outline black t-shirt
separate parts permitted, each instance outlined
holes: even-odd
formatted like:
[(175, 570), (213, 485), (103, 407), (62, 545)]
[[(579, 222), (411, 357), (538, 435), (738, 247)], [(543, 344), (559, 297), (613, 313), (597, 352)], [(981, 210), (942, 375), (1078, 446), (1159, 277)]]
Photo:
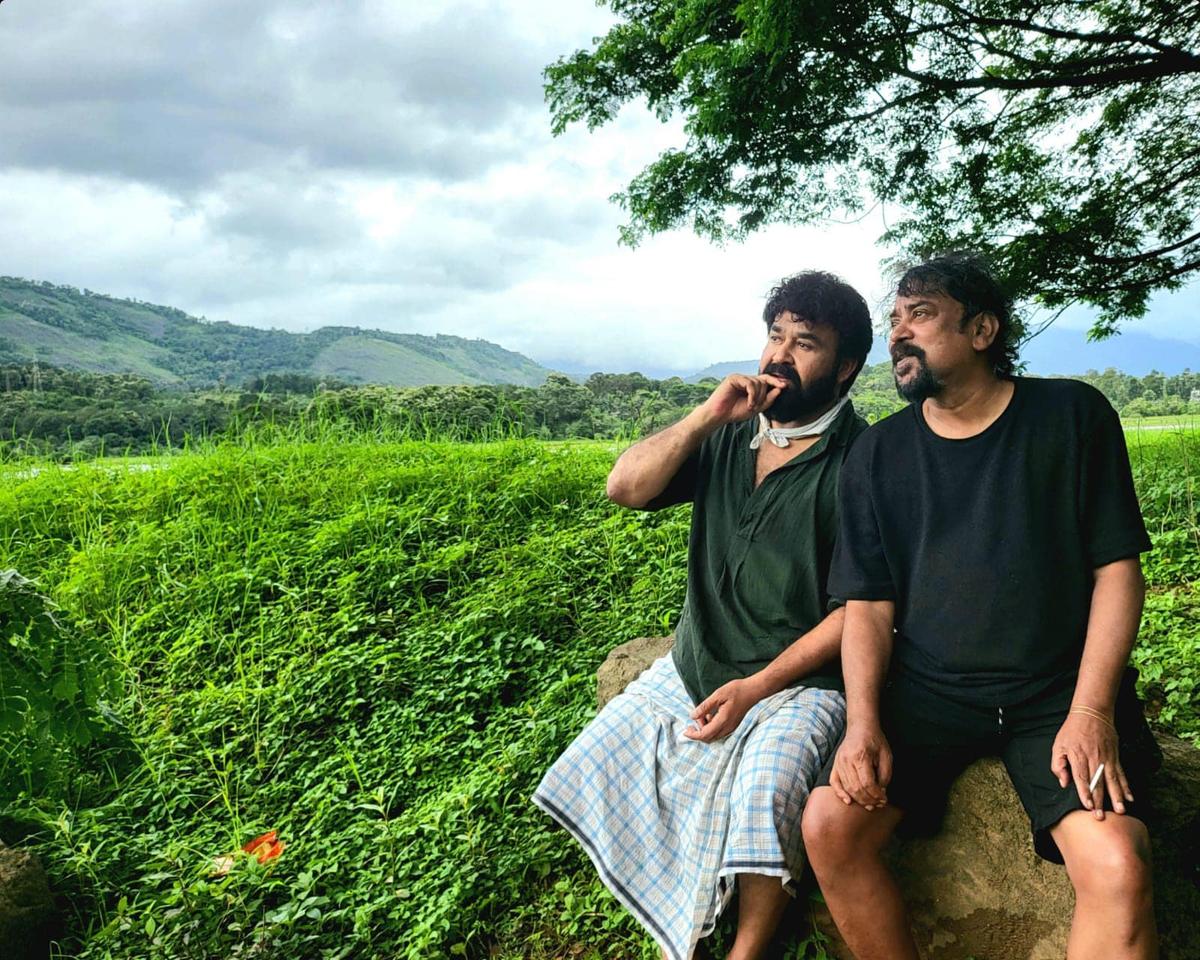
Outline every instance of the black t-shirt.
[(1086, 634), (1095, 568), (1151, 549), (1136, 497), (1119, 418), (1100, 392), (1078, 381), (1017, 378), (1010, 405), (984, 432), (960, 441), (936, 436), (916, 403), (868, 429), (851, 450), (841, 474), (839, 531), (829, 580), (829, 595), (843, 599), (894, 600), (896, 609), (892, 668), (918, 679), (945, 695), (996, 706), (1017, 703), (1078, 669)]

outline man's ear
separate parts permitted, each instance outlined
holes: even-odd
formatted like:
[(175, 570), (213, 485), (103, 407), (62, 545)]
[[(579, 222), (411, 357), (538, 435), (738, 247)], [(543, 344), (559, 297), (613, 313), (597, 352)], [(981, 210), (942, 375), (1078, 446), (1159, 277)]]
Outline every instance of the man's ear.
[(845, 383), (859, 369), (860, 364), (856, 359), (848, 357), (841, 360), (836, 373), (836, 381), (839, 386)]
[(989, 311), (981, 311), (969, 320), (968, 327), (974, 348), (980, 352), (986, 351), (992, 344), (999, 332), (999, 319)]

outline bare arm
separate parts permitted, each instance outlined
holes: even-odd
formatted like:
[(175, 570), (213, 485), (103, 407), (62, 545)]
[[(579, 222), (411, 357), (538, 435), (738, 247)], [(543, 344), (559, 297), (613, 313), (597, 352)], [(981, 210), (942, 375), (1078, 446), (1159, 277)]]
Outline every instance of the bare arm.
[(778, 692), (832, 660), (838, 655), (841, 646), (845, 616), (844, 607), (839, 607), (830, 613), (812, 629), (793, 642), (768, 665), (748, 679), (755, 680), (760, 693), (760, 699)]
[(607, 479), (607, 496), (624, 507), (641, 508), (663, 492), (690, 455), (696, 452), (705, 438), (727, 423), (746, 419), (769, 407), (786, 383), (778, 377), (763, 375), (753, 377), (736, 374), (725, 379), (707, 399), (679, 422), (631, 446), (618, 459)]
[[(1103, 819), (1103, 797), (1108, 792), (1117, 813), (1124, 813), (1124, 801), (1133, 799), (1118, 756), (1114, 714), (1119, 683), (1134, 643), (1141, 617), (1145, 586), (1138, 558), (1132, 557), (1096, 568), (1085, 644), (1075, 691), (1068, 716), (1055, 740), (1051, 767), (1065, 788), (1073, 778), (1085, 806), (1095, 811), (1098, 819)], [(1105, 770), (1094, 791), (1087, 790), (1091, 777), (1102, 762)]]
[(795, 640), (763, 669), (748, 677), (731, 681), (721, 686), (695, 708), (690, 717), (698, 722), (698, 726), (684, 731), (686, 737), (707, 742), (722, 738), (735, 730), (749, 710), (761, 700), (778, 692), (833, 659), (838, 653), (841, 643), (845, 610), (839, 608), (828, 615), (813, 628)]
[(831, 785), (843, 803), (857, 802), (869, 810), (887, 804), (886, 787), (891, 777), (891, 751), (881, 729), (880, 702), (893, 644), (894, 602), (850, 600), (846, 605), (846, 620), (842, 644), (842, 661), (847, 703), (847, 726), (845, 738), (837, 753), (831, 778)]
[(1138, 558), (1129, 558), (1097, 568), (1094, 572), (1094, 584), (1086, 638), (1073, 705), (1082, 703), (1111, 715), (1114, 709), (1119, 682), (1133, 647), (1141, 618), (1145, 589), (1145, 584)]
[(863, 725), (879, 727), (880, 723), (880, 698), (891, 654), (893, 641), (894, 605), (893, 601), (871, 601), (849, 600), (846, 605), (846, 625), (843, 635), (842, 657), (846, 691), (848, 725)]

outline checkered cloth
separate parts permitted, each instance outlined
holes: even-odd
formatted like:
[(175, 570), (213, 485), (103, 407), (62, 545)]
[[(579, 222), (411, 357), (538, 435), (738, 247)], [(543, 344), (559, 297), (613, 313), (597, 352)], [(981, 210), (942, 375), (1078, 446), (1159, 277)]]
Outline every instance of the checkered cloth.
[(790, 893), (805, 864), (799, 820), (809, 789), (840, 736), (845, 716), (844, 698), (839, 692), (792, 687), (758, 703), (728, 738), (703, 744), (683, 737), (693, 705), (669, 655), (660, 659), (601, 711), (549, 770), (532, 797), (534, 803), (564, 826), (583, 846), (609, 889), (642, 923), (672, 960), (690, 960), (698, 940), (707, 935), (730, 897), (737, 872), (778, 876)]

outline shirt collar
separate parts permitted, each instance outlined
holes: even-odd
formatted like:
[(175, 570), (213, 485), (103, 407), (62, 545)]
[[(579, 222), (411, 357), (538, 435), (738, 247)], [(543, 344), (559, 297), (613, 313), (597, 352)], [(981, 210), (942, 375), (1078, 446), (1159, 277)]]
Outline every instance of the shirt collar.
[[(848, 446), (856, 435), (856, 425), (858, 418), (853, 406), (853, 401), (848, 401), (835, 420), (813, 445), (781, 466), (785, 467), (793, 463), (803, 463), (821, 456), (831, 444), (836, 443), (842, 446)], [(749, 441), (758, 430), (758, 420), (756, 416), (737, 424), (739, 433), (744, 432), (737, 442), (744, 446), (747, 456), (753, 452), (749, 450)]]

